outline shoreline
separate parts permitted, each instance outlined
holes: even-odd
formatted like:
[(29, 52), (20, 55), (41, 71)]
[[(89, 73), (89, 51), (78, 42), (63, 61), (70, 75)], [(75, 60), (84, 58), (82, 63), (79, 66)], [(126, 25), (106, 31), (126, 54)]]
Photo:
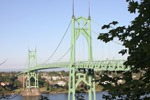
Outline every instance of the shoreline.
[[(68, 91), (59, 92), (55, 91), (51, 92), (40, 92), (43, 94), (53, 94), (51, 95), (56, 94), (68, 94)], [(4, 96), (15, 95), (21, 95), (21, 93), (17, 94), (19, 93), (4, 93)], [(96, 93), (99, 92), (104, 92), (102, 91), (98, 91), (97, 89)], [(81, 92), (84, 93), (88, 93), (88, 91), (84, 91), (86, 92)], [(1, 94), (0, 94), (1, 97), (3, 95)]]
[[(57, 92), (52, 92), (46, 93), (48, 92), (42, 92), (43, 95), (44, 93), (47, 94), (67, 94), (69, 92), (67, 91), (63, 92), (59, 92), (55, 91)], [(105, 92), (103, 91), (97, 90), (96, 93), (99, 92)], [(79, 92), (82, 93), (88, 93), (88, 91), (83, 91), (85, 92)]]

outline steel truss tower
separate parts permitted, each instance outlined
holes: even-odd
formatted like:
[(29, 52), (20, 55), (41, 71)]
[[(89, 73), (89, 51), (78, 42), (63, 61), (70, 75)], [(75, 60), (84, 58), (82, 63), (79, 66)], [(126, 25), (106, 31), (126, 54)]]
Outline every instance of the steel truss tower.
[[(89, 15), (88, 19), (85, 18), (81, 16), (82, 17), (76, 18), (75, 19), (74, 15), (73, 13), (72, 20), (72, 31), (71, 48), (71, 60), (69, 76), (69, 87), (68, 96), (68, 100), (75, 100), (76, 94), (76, 90), (80, 82), (84, 82), (89, 88), (88, 93), (88, 97), (89, 99), (87, 100), (96, 100), (95, 86), (94, 69), (82, 69), (84, 70), (83, 72), (79, 71), (81, 69), (76, 68), (75, 53), (75, 49), (76, 41), (80, 35), (80, 34), (84, 34), (82, 35), (86, 38), (88, 45), (88, 61), (91, 62), (93, 61), (92, 50), (92, 45), (91, 28), (91, 19)], [(77, 77), (77, 81), (76, 79)], [(72, 93), (72, 97), (71, 95)], [(92, 95), (93, 93), (93, 97)]]
[[(36, 65), (37, 67), (37, 59), (36, 50), (31, 50), (33, 51), (28, 50), (28, 70), (27, 75), (28, 75), (27, 79), (26, 88), (39, 88), (38, 84), (39, 86), (38, 81), (38, 72), (36, 71), (30, 71), (31, 65), (31, 61), (33, 61), (35, 67)], [(31, 79), (35, 80), (34, 81), (33, 85), (32, 83), (31, 85)]]

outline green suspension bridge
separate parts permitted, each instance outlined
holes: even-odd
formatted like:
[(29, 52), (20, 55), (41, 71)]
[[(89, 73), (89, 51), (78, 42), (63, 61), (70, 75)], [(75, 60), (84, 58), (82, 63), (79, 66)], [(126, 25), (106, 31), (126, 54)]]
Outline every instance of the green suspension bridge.
[[(68, 27), (72, 24), (72, 31), (71, 42), (71, 46), (68, 51), (71, 50), (70, 61), (68, 62), (60, 62), (52, 63), (37, 65), (37, 61), (36, 50), (34, 51), (28, 51), (28, 69), (24, 71), (21, 73), (20, 74), (24, 75), (26, 74), (27, 75), (26, 84), (26, 89), (37, 89), (39, 88), (38, 77), (38, 70), (48, 69), (59, 68), (69, 68), (69, 75), (68, 94), (68, 100), (75, 100), (76, 90), (80, 82), (84, 82), (89, 88), (88, 93), (88, 100), (96, 100), (95, 82), (94, 71), (94, 70), (107, 71), (126, 71), (130, 70), (130, 68), (123, 65), (125, 64), (122, 64), (126, 61), (122, 60), (108, 60), (94, 61), (93, 58), (92, 47), (91, 28), (90, 6), (89, 4), (89, 14), (88, 18), (80, 17), (76, 18), (74, 15), (74, 0), (73, 2), (73, 11), (72, 20)], [(76, 42), (80, 35), (81, 33), (85, 38), (87, 42), (88, 46), (88, 61), (76, 61), (76, 57), (75, 53), (76, 47)], [(31, 85), (31, 78), (34, 78), (35, 82), (35, 84), (33, 85)], [(34, 60), (35, 67), (31, 67), (31, 60)], [(54, 52), (51, 56), (46, 62), (52, 57), (58, 48), (60, 43)], [(63, 40), (62, 38), (61, 42)], [(82, 21), (83, 23), (80, 22)]]

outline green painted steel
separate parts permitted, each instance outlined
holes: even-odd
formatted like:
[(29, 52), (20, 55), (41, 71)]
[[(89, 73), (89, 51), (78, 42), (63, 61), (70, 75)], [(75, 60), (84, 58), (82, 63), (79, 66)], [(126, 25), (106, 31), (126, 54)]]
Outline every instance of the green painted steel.
[[(91, 21), (90, 17), (87, 19), (81, 16), (82, 17), (76, 18), (73, 16), (72, 19), (72, 30), (71, 47), (71, 56), (70, 63), (71, 61), (69, 68), (70, 66), (69, 79), (69, 87), (68, 96), (68, 100), (75, 100), (76, 95), (76, 91), (75, 91), (78, 86), (78, 85), (82, 80), (89, 88), (88, 94), (89, 96), (89, 100), (92, 100), (92, 93), (94, 97), (94, 100), (96, 100), (95, 87), (95, 82), (91, 80), (94, 80), (94, 69), (88, 69), (88, 72), (84, 73), (83, 73), (79, 71), (77, 71), (79, 66), (76, 65), (75, 55), (75, 51), (76, 41), (80, 35), (80, 34), (84, 34), (82, 35), (86, 38), (88, 45), (88, 62), (92, 62), (93, 60), (92, 51), (92, 47), (91, 30)], [(88, 82), (85, 77), (85, 76), (88, 77)], [(76, 80), (76, 75), (78, 78), (77, 82)], [(83, 77), (85, 78), (81, 78), (81, 76)], [(71, 95), (72, 93), (72, 97)], [(75, 26), (76, 25), (78, 26)]]
[[(37, 61), (36, 50), (34, 51), (28, 51), (28, 70), (25, 71), (19, 74), (26, 74), (28, 75), (26, 85), (27, 88), (38, 88), (38, 75), (37, 71), (39, 70), (57, 68), (70, 68), (69, 77), (69, 83), (68, 100), (75, 100), (76, 93), (75, 89), (76, 90), (80, 82), (84, 82), (89, 88), (88, 95), (89, 93), (89, 100), (92, 100), (92, 93), (93, 95), (94, 100), (96, 100), (95, 85), (94, 70), (107, 71), (126, 71), (130, 70), (130, 67), (128, 67), (124, 66), (124, 64), (125, 60), (109, 60), (93, 61), (92, 52), (92, 44), (91, 33), (91, 29), (87, 29), (91, 27), (89, 24), (91, 24), (90, 21), (90, 19), (85, 19), (84, 17), (74, 18), (73, 16), (72, 23), (72, 32), (71, 53), (71, 57), (70, 62), (66, 62), (54, 63), (37, 65)], [(88, 61), (84, 61), (76, 62), (75, 59), (75, 43), (78, 38), (80, 34), (83, 34), (87, 40), (88, 43), (89, 57)], [(35, 81), (35, 84), (33, 85), (32, 86), (30, 81), (32, 77)], [(34, 67), (31, 67), (31, 60), (33, 60), (35, 65)], [(75, 27), (75, 23), (76, 21), (79, 26), (76, 28)], [(81, 25), (80, 22), (83, 21), (83, 27), (79, 27)], [(81, 70), (86, 70), (83, 72), (79, 70)], [(77, 76), (77, 80), (76, 82), (76, 78)], [(88, 25), (85, 24), (87, 23)], [(84, 26), (86, 25), (87, 27)], [(71, 95), (72, 92), (72, 97)]]
[[(76, 68), (87, 69), (93, 69), (101, 71), (126, 71), (130, 70), (131, 67), (127, 67), (123, 65), (125, 64), (122, 64), (126, 61), (124, 60), (103, 60), (99, 61), (95, 61), (89, 62), (87, 61), (75, 62)], [(30, 68), (31, 73), (33, 71), (34, 71), (46, 69), (62, 68), (69, 68), (70, 64), (70, 62), (59, 62), (61, 63), (56, 63), (44, 64), (38, 65)], [(27, 70), (26, 70), (21, 73), (20, 74), (26, 73), (29, 71)]]
[[(76, 94), (76, 90), (80, 82), (84, 82), (89, 88), (88, 92), (89, 96), (89, 100), (92, 100), (92, 93), (93, 95), (93, 99), (96, 100), (95, 85), (94, 70), (109, 71), (126, 71), (130, 70), (130, 67), (126, 67), (123, 63), (126, 61), (122, 60), (107, 60), (97, 61), (93, 61), (92, 51), (92, 47), (91, 28), (91, 21), (90, 17), (87, 19), (83, 17), (75, 18), (73, 15), (72, 20), (72, 32), (71, 51), (71, 57), (70, 62), (66, 62), (56, 63), (45, 64), (37, 65), (37, 61), (36, 50), (34, 51), (28, 51), (28, 70), (25, 71), (19, 74), (24, 74), (26, 73), (28, 75), (26, 87), (29, 88), (38, 88), (38, 75), (37, 71), (40, 70), (44, 69), (57, 68), (66, 68), (64, 67), (70, 68), (69, 77), (69, 81), (68, 100), (75, 100)], [(84, 61), (76, 62), (75, 57), (75, 51), (76, 41), (80, 35), (80, 34), (84, 34), (82, 35), (86, 38), (88, 45), (88, 61)], [(33, 85), (32, 86), (30, 81), (32, 77), (35, 81), (35, 84)], [(34, 67), (31, 67), (31, 60), (33, 60), (35, 65)], [(79, 70), (85, 70), (84, 72)], [(77, 76), (77, 80), (76, 82), (76, 78)], [(72, 93), (72, 97), (71, 95)], [(84, 24), (81, 24), (82, 23)], [(76, 25), (78, 26), (75, 26)]]
[[(37, 71), (39, 70), (57, 68), (65, 68), (65, 67), (70, 69), (69, 74), (69, 81), (68, 88), (69, 86), (68, 95), (68, 100), (75, 100), (76, 94), (76, 90), (81, 81), (89, 87), (88, 94), (88, 100), (96, 100), (95, 85), (95, 83), (94, 70), (107, 71), (126, 71), (130, 70), (130, 67), (128, 67), (124, 66), (124, 60), (109, 60), (93, 61), (92, 48), (91, 26), (91, 20), (90, 15), (87, 19), (83, 17), (75, 18), (73, 13), (72, 20), (72, 28), (71, 47), (71, 55), (70, 62), (66, 62), (54, 63), (37, 65), (36, 49), (35, 51), (28, 51), (28, 69), (21, 73), (19, 74), (26, 74), (28, 75), (26, 88), (38, 88), (38, 75)], [(75, 58), (76, 58), (75, 51), (76, 45), (76, 41), (79, 37), (81, 33), (85, 38), (87, 40), (88, 46), (88, 61), (83, 61), (77, 62)], [(32, 77), (35, 81), (35, 84), (33, 85), (32, 86), (30, 81)], [(33, 60), (35, 65), (34, 67), (31, 67), (31, 60)], [(72, 93), (72, 97), (71, 95)]]
[[(32, 51), (28, 50), (28, 68), (27, 75), (28, 75), (26, 84), (26, 88), (38, 88), (39, 87), (38, 82), (38, 74), (37, 70), (33, 71), (29, 70), (32, 68), (31, 63), (32, 59), (34, 63), (34, 66), (37, 66), (37, 59), (36, 50)], [(35, 80), (34, 81), (34, 84), (31, 84), (31, 79)]]

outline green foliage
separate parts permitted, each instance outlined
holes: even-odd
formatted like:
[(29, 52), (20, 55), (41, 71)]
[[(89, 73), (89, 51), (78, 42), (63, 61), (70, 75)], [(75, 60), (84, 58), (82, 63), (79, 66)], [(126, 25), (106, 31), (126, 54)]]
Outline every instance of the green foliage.
[(44, 84), (44, 88), (45, 86), (48, 92), (49, 90), (49, 84), (50, 83), (46, 82)]
[(39, 86), (40, 88), (44, 87), (45, 80), (41, 78), (40, 74), (39, 77)]
[[(111, 83), (105, 85), (103, 84), (105, 88), (105, 90), (108, 90), (110, 95), (104, 96), (104, 98), (109, 99), (115, 99), (116, 97), (117, 96), (123, 99), (132, 100), (142, 99), (140, 97), (144, 96), (143, 99), (148, 100), (150, 99), (150, 97), (147, 97), (143, 95), (145, 95), (150, 94), (150, 0), (142, 0), (138, 1), (130, 0), (125, 0), (129, 3), (128, 10), (131, 13), (137, 13), (138, 15), (131, 23), (131, 25), (126, 26), (128, 27), (122, 26), (117, 27), (112, 29), (112, 25), (117, 25), (116, 21), (102, 27), (102, 29), (110, 29), (108, 33), (101, 33), (98, 38), (98, 39), (102, 40), (107, 43), (107, 42), (111, 41), (115, 38), (118, 38), (123, 44), (123, 46), (127, 49), (124, 49), (119, 52), (123, 55), (127, 53), (129, 54), (129, 55), (126, 62), (125, 63), (126, 66), (135, 66), (128, 72), (122, 72), (123, 77), (116, 76), (112, 78), (107, 76), (107, 74), (103, 76), (101, 76), (101, 81), (103, 82), (107, 80), (111, 80)], [(132, 79), (133, 73), (142, 74), (139, 78), (138, 80)], [(122, 84), (118, 84), (117, 81), (120, 80), (120, 79), (126, 81)], [(113, 85), (111, 84), (114, 83)]]
[(61, 70), (61, 75), (64, 76), (69, 76), (69, 72), (67, 72), (63, 70), (62, 72)]
[[(17, 77), (15, 75), (19, 72), (0, 72), (0, 82), (8, 82), (9, 84), (10, 85), (2, 86), (0, 84), (0, 95), (1, 95), (0, 99), (10, 99), (15, 97), (16, 96), (11, 97), (11, 95), (7, 95), (7, 93), (11, 93), (15, 91), (14, 90), (21, 88), (22, 86), (21, 82), (18, 80), (17, 81)], [(18, 94), (20, 94), (19, 92)]]

